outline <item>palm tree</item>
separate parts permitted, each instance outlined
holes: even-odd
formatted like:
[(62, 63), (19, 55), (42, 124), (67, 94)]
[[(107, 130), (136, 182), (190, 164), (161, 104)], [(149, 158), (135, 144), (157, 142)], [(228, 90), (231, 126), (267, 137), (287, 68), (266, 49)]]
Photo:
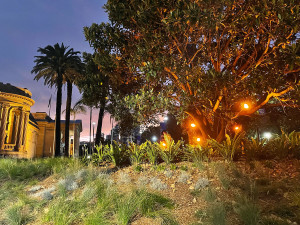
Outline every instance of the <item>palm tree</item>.
[(38, 48), (38, 52), (42, 54), (39, 56), (35, 56), (36, 59), (33, 61), (36, 63), (31, 72), (36, 74), (34, 79), (37, 80), (44, 78), (44, 84), (52, 87), (54, 84), (57, 88), (57, 93), (55, 127), (55, 156), (60, 156), (60, 137), (61, 133), (60, 126), (61, 114), (62, 94), (63, 76), (67, 74), (73, 74), (77, 73), (78, 69), (76, 64), (80, 59), (78, 55), (80, 52), (72, 50), (73, 48), (67, 49), (70, 47), (64, 46), (63, 42), (60, 46), (58, 43), (53, 46), (49, 45), (44, 48)]
[(76, 81), (79, 77), (79, 76), (82, 71), (83, 67), (82, 65), (83, 65), (80, 58), (79, 57), (74, 59), (73, 63), (76, 68), (73, 72), (72, 70), (73, 73), (67, 73), (64, 77), (67, 84), (67, 92), (66, 111), (65, 131), (65, 156), (68, 157), (69, 155), (69, 135), (70, 117), (71, 109), (72, 93), (72, 89), (73, 83), (76, 83)]

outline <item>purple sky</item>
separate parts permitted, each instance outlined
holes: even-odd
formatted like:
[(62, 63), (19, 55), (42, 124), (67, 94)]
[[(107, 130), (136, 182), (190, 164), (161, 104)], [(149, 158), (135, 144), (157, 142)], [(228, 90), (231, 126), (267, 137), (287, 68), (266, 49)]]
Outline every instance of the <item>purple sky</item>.
[[(31, 112), (43, 111), (48, 112), (47, 104), (52, 93), (52, 102), (51, 117), (54, 118), (55, 112), (56, 93), (54, 88), (51, 89), (43, 85), (42, 79), (38, 82), (33, 80), (34, 75), (30, 72), (34, 65), (34, 56), (39, 54), (37, 52), (38, 47), (43, 47), (63, 42), (66, 45), (72, 47), (76, 51), (82, 51), (91, 52), (93, 51), (85, 40), (82, 27), (91, 25), (93, 23), (99, 23), (108, 21), (107, 15), (102, 8), (106, 1), (102, 0), (29, 0), (24, 1), (16, 0), (10, 0), (8, 1), (1, 1), (0, 10), (0, 28), (1, 32), (0, 39), (0, 47), (1, 51), (0, 58), (0, 81), (4, 83), (10, 83), (15, 86), (28, 88), (32, 92), (35, 105), (31, 108)], [(83, 122), (83, 133), (81, 133), (81, 138), (89, 136), (89, 113), (86, 115), (77, 115), (75, 119), (81, 119)], [(108, 114), (104, 119), (103, 133), (108, 134), (111, 128)], [(74, 87), (72, 103), (75, 103), (80, 97), (78, 90)], [(96, 109), (93, 114), (93, 121), (96, 122), (98, 117)], [(65, 103), (66, 95), (66, 88), (63, 88), (63, 104)], [(61, 107), (65, 110), (65, 104)]]

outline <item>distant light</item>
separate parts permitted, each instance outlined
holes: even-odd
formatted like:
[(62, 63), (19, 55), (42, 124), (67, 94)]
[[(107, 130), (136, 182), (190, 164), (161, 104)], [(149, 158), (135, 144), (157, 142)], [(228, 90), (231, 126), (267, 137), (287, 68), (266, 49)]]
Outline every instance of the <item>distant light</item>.
[(89, 155), (88, 154), (87, 159), (90, 159), (91, 157), (91, 155)]
[(244, 109), (249, 109), (249, 105), (246, 103), (243, 104)]
[(197, 138), (197, 142), (200, 142), (201, 139), (199, 138)]
[(167, 120), (169, 119), (167, 115), (165, 118), (164, 116), (164, 121), (169, 121)]
[(191, 127), (195, 127), (197, 126), (193, 123), (192, 122)]
[(273, 135), (269, 132), (265, 132), (264, 134), (263, 132), (263, 137), (267, 139), (270, 139), (272, 136)]
[(96, 123), (94, 122), (91, 124), (96, 125)]
[(233, 129), (238, 130), (240, 129), (239, 126), (234, 126), (236, 127)]
[(163, 142), (162, 144), (165, 148), (166, 145), (167, 144)]
[(155, 136), (153, 136), (152, 139), (153, 142), (156, 142), (157, 141), (157, 137)]

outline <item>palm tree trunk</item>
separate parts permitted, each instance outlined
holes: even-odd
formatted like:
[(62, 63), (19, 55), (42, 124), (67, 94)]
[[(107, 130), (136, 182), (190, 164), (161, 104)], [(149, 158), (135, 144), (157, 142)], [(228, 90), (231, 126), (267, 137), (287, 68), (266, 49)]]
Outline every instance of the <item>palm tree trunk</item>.
[(105, 102), (102, 104), (101, 104), (99, 112), (97, 127), (96, 136), (95, 145), (99, 145), (98, 146), (100, 145), (102, 129), (103, 120), (105, 107)]
[(71, 84), (70, 80), (67, 80), (67, 94), (66, 111), (65, 129), (65, 152), (64, 154), (67, 158), (69, 155), (69, 136), (70, 118), (71, 101), (72, 99), (72, 82)]
[(91, 137), (91, 131), (92, 127), (91, 129), (92, 123), (92, 107), (90, 107), (90, 127), (89, 134), (90, 138), (89, 141), (89, 153), (92, 154), (92, 150)]
[(55, 122), (56, 120), (55, 127), (55, 156), (59, 156), (60, 154), (60, 149), (61, 131), (60, 127), (61, 119), (61, 113), (62, 95), (62, 74), (60, 73), (58, 73), (57, 84), (57, 92), (56, 109), (56, 117)]

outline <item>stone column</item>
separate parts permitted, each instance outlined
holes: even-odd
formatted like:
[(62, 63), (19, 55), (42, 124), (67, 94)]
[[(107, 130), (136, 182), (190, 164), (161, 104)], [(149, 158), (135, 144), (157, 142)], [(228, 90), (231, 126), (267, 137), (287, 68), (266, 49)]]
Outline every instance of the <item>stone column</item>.
[(29, 121), (29, 114), (30, 114), (29, 112), (25, 112), (25, 113), (24, 128), (22, 140), (22, 144), (21, 145), (25, 146), (26, 142), (26, 138), (28, 125)]
[(22, 144), (23, 130), (24, 126), (25, 112), (22, 110), (21, 109), (20, 119), (18, 131), (17, 140), (15, 148), (16, 151), (19, 151)]
[(1, 122), (0, 133), (0, 150), (3, 150), (4, 149), (4, 145), (6, 130), (6, 125), (9, 108), (9, 106), (7, 105), (3, 105), (2, 108)]
[(19, 126), (18, 126), (19, 124), (20, 114), (17, 110), (14, 114), (15, 116), (15, 120), (13, 124), (15, 126), (14, 129), (13, 140), (13, 144), (16, 144), (18, 137), (18, 132)]

